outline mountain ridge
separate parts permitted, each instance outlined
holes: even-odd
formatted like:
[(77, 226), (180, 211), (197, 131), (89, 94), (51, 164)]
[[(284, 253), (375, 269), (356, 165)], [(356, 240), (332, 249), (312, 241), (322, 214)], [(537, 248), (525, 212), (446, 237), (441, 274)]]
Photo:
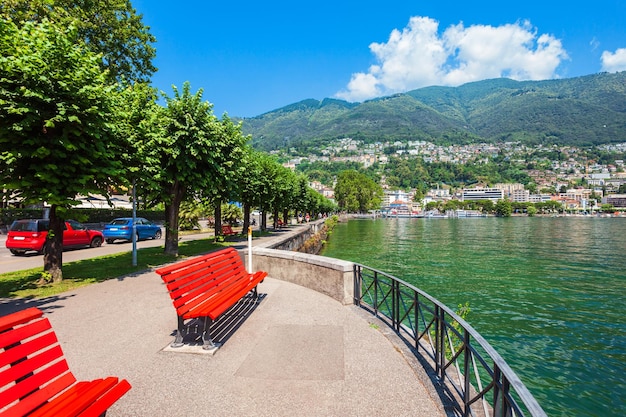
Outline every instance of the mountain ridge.
[(241, 119), (243, 132), (252, 136), (252, 146), (268, 151), (276, 149), (294, 148), (303, 152), (318, 148), (329, 141), (347, 137), (365, 142), (423, 140), (439, 144), (454, 144), (484, 142), (519, 141), (530, 144), (544, 143), (577, 146), (585, 146), (611, 143), (626, 142), (626, 72), (614, 73), (601, 73), (565, 79), (534, 81), (519, 81), (503, 78), (472, 82), (456, 87), (432, 86), (357, 103), (332, 98), (302, 100), (252, 118)]

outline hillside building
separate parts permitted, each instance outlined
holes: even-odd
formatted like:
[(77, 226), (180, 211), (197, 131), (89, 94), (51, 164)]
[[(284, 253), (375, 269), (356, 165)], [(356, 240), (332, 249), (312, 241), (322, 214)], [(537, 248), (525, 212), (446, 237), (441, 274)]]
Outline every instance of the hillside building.
[(492, 200), (494, 203), (505, 198), (504, 191), (500, 189), (494, 188), (476, 188), (472, 189), (463, 189), (462, 194), (462, 201)]

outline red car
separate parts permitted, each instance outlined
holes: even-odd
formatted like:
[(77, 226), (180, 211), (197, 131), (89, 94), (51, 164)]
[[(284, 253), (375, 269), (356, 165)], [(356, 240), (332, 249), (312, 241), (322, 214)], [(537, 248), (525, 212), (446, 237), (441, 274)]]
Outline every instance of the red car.
[[(25, 219), (23, 220), (17, 220), (12, 223), (9, 229), (6, 242), (6, 247), (15, 255), (23, 255), (29, 251), (34, 251), (39, 253), (43, 253), (49, 226), (49, 219)], [(104, 240), (102, 233), (96, 230), (91, 230), (79, 222), (72, 220), (65, 221), (65, 229), (63, 235), (63, 248), (90, 247), (97, 247), (101, 246)]]

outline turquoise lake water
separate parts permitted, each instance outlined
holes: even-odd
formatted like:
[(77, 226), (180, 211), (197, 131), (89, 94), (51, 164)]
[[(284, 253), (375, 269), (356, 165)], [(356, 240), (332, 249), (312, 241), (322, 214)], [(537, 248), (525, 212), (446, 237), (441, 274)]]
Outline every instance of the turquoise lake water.
[(456, 310), (458, 305), (469, 301), (471, 310), (466, 320), (487, 339), (515, 371), (550, 416), (626, 416), (626, 218), (570, 217), (544, 218), (514, 217), (508, 218), (353, 220), (337, 225), (321, 255), (353, 261), (381, 270), (413, 284)]

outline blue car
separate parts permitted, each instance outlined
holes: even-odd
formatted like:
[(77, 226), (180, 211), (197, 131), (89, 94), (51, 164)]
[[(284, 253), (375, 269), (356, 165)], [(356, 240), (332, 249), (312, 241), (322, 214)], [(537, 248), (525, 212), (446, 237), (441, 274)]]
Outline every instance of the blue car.
[[(103, 235), (107, 243), (112, 243), (116, 240), (124, 240), (131, 241), (133, 228), (132, 221), (132, 217), (127, 218), (116, 218), (104, 226)], [(135, 220), (137, 241), (144, 239), (160, 239), (162, 235), (161, 227), (144, 218), (138, 217)]]

